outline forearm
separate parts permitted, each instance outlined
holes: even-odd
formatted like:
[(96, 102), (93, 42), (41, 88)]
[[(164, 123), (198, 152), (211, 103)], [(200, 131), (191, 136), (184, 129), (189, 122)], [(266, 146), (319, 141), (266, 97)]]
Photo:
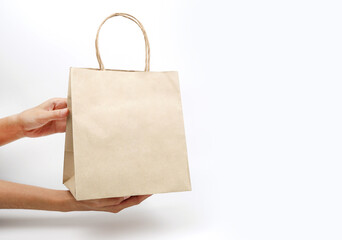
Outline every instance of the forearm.
[(62, 211), (69, 211), (73, 210), (73, 203), (75, 202), (71, 194), (67, 191), (59, 190), (55, 190), (38, 187), (22, 184), (4, 181), (0, 180), (0, 209), (35, 209), (39, 210)]
[(11, 142), (21, 138), (24, 136), (22, 129), (19, 123), (19, 119), (18, 114), (0, 119), (0, 146), (4, 145)]

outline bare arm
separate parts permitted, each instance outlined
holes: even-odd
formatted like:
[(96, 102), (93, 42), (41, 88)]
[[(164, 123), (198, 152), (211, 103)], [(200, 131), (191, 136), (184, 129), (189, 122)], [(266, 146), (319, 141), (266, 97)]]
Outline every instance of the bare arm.
[(14, 115), (12, 116), (11, 116), (0, 119), (0, 146), (4, 145), (10, 142), (14, 141), (23, 137), (23, 132), (18, 123), (18, 115)]
[(69, 212), (70, 211), (103, 211), (117, 213), (126, 208), (132, 206), (137, 205), (150, 196), (150, 195), (133, 196), (126, 198), (122, 197), (93, 200), (76, 201), (69, 191), (61, 190), (55, 190), (10, 182), (0, 180), (0, 209), (30, 209)]
[(60, 211), (67, 210), (64, 205), (63, 201), (67, 202), (67, 194), (63, 197), (64, 194), (62, 194), (55, 190), (42, 188), (33, 186), (4, 181), (0, 181), (0, 209), (32, 209), (51, 210)]

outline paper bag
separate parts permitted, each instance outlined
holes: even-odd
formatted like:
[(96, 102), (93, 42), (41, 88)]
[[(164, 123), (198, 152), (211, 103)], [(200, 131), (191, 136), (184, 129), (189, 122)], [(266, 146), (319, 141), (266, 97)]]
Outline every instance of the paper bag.
[[(68, 93), (68, 107), (70, 111), (67, 121), (65, 144), (65, 152), (63, 182), (77, 200), (93, 199), (183, 191), (191, 190), (187, 156), (187, 152), (183, 119), (178, 75), (176, 71), (150, 72), (150, 47), (146, 33), (141, 23), (131, 15), (122, 13), (117, 13), (110, 16), (103, 21), (98, 30), (95, 43), (99, 69), (85, 68), (70, 68), (70, 73)], [(144, 36), (146, 57), (145, 62), (145, 71), (134, 71), (105, 69), (100, 56), (98, 45), (99, 32), (103, 24), (111, 17), (120, 16), (133, 20), (140, 28)]]

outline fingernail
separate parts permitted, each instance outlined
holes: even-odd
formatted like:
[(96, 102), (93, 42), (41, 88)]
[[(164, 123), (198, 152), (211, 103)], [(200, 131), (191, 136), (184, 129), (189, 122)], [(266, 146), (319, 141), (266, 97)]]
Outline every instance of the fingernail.
[(131, 197), (129, 196), (125, 196), (124, 199), (125, 200)]
[(60, 113), (62, 116), (65, 115), (68, 111), (68, 109), (66, 108), (61, 110), (60, 109)]

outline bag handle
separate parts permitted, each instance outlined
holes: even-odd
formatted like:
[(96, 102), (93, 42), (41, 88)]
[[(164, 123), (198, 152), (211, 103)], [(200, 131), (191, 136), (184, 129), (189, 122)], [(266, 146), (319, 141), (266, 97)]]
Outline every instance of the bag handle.
[(143, 71), (150, 71), (150, 47), (147, 35), (145, 30), (142, 24), (134, 17), (133, 16), (126, 13), (116, 13), (107, 17), (101, 24), (98, 29), (95, 42), (96, 54), (99, 65), (99, 69), (102, 70), (104, 70), (104, 66), (101, 58), (98, 46), (98, 43), (99, 33), (101, 29), (103, 24), (109, 19), (116, 16), (121, 16), (129, 19), (136, 23), (140, 28), (141, 29), (144, 36), (145, 44), (145, 70)]

